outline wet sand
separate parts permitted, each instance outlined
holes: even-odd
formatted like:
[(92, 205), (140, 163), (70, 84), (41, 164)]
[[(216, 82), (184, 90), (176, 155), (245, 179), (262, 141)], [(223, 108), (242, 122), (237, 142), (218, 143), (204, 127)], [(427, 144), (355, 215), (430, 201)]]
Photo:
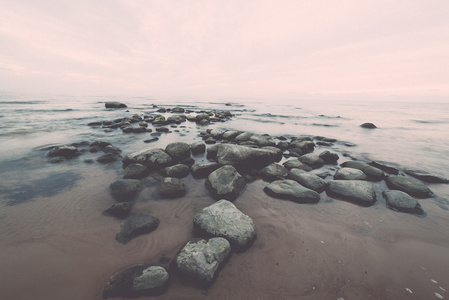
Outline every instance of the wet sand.
[[(438, 293), (447, 298), (445, 290), (449, 290), (449, 234), (447, 228), (447, 212), (433, 199), (419, 200), (428, 216), (422, 217), (388, 210), (379, 192), (383, 183), (376, 183), (378, 203), (371, 207), (361, 207), (347, 202), (330, 199), (323, 192), (319, 204), (308, 205), (272, 198), (263, 192), (266, 182), (258, 180), (249, 184), (234, 204), (254, 220), (258, 236), (252, 247), (243, 253), (234, 254), (223, 269), (214, 285), (205, 291), (182, 283), (173, 275), (170, 289), (157, 299), (338, 299), (438, 299), (434, 293)], [(115, 202), (106, 190), (109, 184), (121, 176), (115, 169), (96, 165), (84, 165), (75, 169), (82, 177), (72, 187), (48, 197), (37, 198), (23, 204), (3, 207), (0, 215), (0, 299), (100, 299), (103, 287), (113, 273), (132, 265), (147, 262), (159, 262), (162, 257), (173, 258), (183, 243), (193, 236), (193, 216), (204, 207), (214, 202), (205, 188), (203, 180), (196, 180), (189, 176), (183, 180), (187, 189), (187, 196), (179, 199), (157, 199), (156, 186), (149, 182), (136, 201), (131, 214), (150, 214), (159, 218), (161, 222), (157, 230), (137, 238), (125, 245), (119, 244), (114, 238), (120, 227), (120, 220), (104, 216), (100, 213)], [(435, 185), (430, 188), (442, 192), (447, 191), (447, 186)], [(170, 263), (160, 264), (167, 268)]]

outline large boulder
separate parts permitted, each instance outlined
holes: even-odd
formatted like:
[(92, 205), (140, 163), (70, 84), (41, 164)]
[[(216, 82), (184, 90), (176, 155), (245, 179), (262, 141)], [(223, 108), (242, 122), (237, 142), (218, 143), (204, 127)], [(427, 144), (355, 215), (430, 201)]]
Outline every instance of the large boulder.
[(342, 167), (347, 167), (362, 170), (360, 171), (364, 172), (367, 177), (368, 180), (376, 181), (380, 181), (384, 179), (385, 175), (383, 171), (366, 163), (358, 161), (348, 161), (341, 164)]
[(141, 164), (137, 163), (132, 163), (127, 166), (124, 171), (124, 176), (122, 177), (129, 179), (140, 179), (148, 175), (149, 171), (147, 167)]
[(386, 181), (389, 188), (395, 190), (399, 190), (404, 192), (412, 196), (422, 198), (427, 198), (433, 196), (433, 194), (429, 188), (421, 181), (415, 178), (397, 175), (392, 175), (387, 177)]
[(206, 150), (206, 145), (204, 143), (200, 142), (195, 142), (190, 145), (192, 154), (195, 155), (203, 154)]
[(180, 179), (171, 177), (165, 177), (161, 182), (159, 186), (159, 193), (162, 197), (167, 198), (172, 198), (183, 197), (186, 193), (186, 191), (184, 185), (181, 181)]
[(317, 155), (312, 153), (307, 153), (309, 154), (305, 154), (299, 157), (299, 161), (308, 165), (314, 169), (321, 168), (324, 164), (324, 162), (322, 158)]
[(110, 190), (111, 194), (116, 200), (121, 202), (125, 201), (127, 202), (132, 201), (139, 191), (141, 186), (141, 182), (139, 180), (133, 179), (120, 179), (113, 182), (110, 186)]
[(171, 143), (166, 146), (165, 151), (167, 153), (174, 159), (178, 161), (179, 161), (186, 158), (190, 156), (190, 149), (191, 149), (189, 144), (181, 142), (174, 142), (176, 143)]
[(373, 205), (376, 201), (376, 196), (372, 184), (366, 181), (360, 180), (333, 180), (328, 182), (327, 188), (327, 192), (329, 196), (338, 198), (364, 206), (369, 206)]
[(449, 183), (449, 179), (442, 177), (437, 175), (431, 174), (425, 171), (408, 168), (405, 168), (404, 171), (405, 173), (418, 179), (425, 182), (432, 183)]
[(288, 175), (290, 179), (294, 180), (303, 186), (310, 189), (315, 191), (318, 193), (320, 193), (324, 191), (326, 184), (326, 183), (323, 179), (316, 175), (311, 173), (309, 173), (299, 169), (294, 168), (290, 170)]
[(293, 201), (299, 203), (317, 203), (320, 199), (320, 195), (316, 192), (301, 185), (297, 182), (289, 179), (281, 180), (274, 181), (264, 188), (264, 191), (269, 195), (276, 198), (285, 199)]
[(199, 285), (201, 287), (206, 288), (213, 284), (220, 270), (228, 260), (231, 254), (231, 247), (229, 242), (225, 238), (215, 237), (208, 240), (202, 239), (193, 239), (187, 242), (177, 255), (174, 264), (182, 280)]
[(424, 212), (420, 205), (418, 201), (410, 196), (404, 192), (397, 190), (389, 190), (382, 193), (386, 200), (387, 205), (391, 208), (398, 211), (412, 213), (421, 215), (425, 213)]
[(159, 225), (159, 221), (156, 217), (145, 215), (137, 215), (135, 216), (131, 216), (127, 218), (121, 228), (120, 232), (116, 234), (116, 240), (120, 243), (125, 244), (137, 237), (143, 234), (149, 233), (155, 230)]
[(194, 217), (194, 228), (197, 233), (204, 238), (217, 237), (222, 237), (226, 239), (230, 242), (233, 251), (237, 251), (239, 252), (249, 248), (257, 236), (254, 224), (251, 218), (243, 213), (230, 202), (226, 200), (221, 200), (205, 208)]
[(238, 145), (222, 144), (218, 149), (217, 156), (218, 162), (224, 165), (232, 165), (236, 167), (243, 168), (261, 168), (266, 166), (273, 162), (278, 161), (278, 156), (277, 152), (271, 150), (265, 149), (252, 148)]
[(246, 181), (237, 171), (232, 165), (226, 165), (221, 167), (210, 174), (209, 175), (205, 183), (206, 186), (213, 198), (217, 199), (224, 199), (232, 201), (236, 199), (240, 194), (246, 185)]
[(271, 181), (277, 180), (284, 179), (288, 176), (288, 169), (281, 165), (276, 163), (273, 163), (269, 165), (260, 170), (260, 174), (263, 178), (264, 180)]
[(334, 178), (336, 180), (366, 180), (367, 176), (362, 170), (346, 167), (340, 169), (335, 173)]
[(139, 163), (146, 166), (150, 171), (158, 170), (164, 167), (171, 165), (173, 161), (172, 157), (168, 154), (161, 148), (154, 148), (149, 150), (144, 150), (136, 152), (124, 157), (123, 162), (123, 167), (126, 168), (129, 164), (134, 163)]
[(105, 108), (126, 108), (127, 106), (126, 104), (119, 102), (106, 102), (105, 104)]

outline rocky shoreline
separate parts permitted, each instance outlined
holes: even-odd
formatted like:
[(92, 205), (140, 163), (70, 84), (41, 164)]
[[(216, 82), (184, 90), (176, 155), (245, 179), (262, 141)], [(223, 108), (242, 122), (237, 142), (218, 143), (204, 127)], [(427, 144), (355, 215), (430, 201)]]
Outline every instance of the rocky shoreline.
[[(161, 295), (170, 287), (170, 277), (177, 276), (180, 280), (203, 288), (212, 285), (218, 274), (234, 252), (242, 252), (249, 248), (257, 237), (257, 229), (250, 217), (243, 214), (234, 203), (249, 182), (256, 180), (266, 180), (265, 193), (275, 199), (284, 199), (299, 203), (319, 203), (321, 192), (332, 198), (367, 207), (374, 205), (377, 201), (373, 183), (384, 181), (388, 188), (381, 191), (389, 208), (396, 211), (425, 216), (418, 200), (435, 196), (425, 183), (448, 183), (447, 179), (417, 170), (400, 169), (376, 162), (346, 161), (339, 165), (340, 154), (326, 150), (335, 140), (323, 137), (295, 136), (291, 138), (280, 136), (259, 135), (246, 131), (207, 129), (208, 124), (226, 121), (233, 117), (231, 111), (190, 111), (180, 107), (171, 109), (159, 108), (158, 114), (140, 115), (109, 121), (90, 123), (89, 126), (108, 131), (121, 129), (124, 134), (134, 134), (151, 133), (155, 139), (162, 134), (171, 133), (171, 126), (177, 126), (185, 122), (193, 122), (205, 129), (199, 132), (202, 142), (185, 143), (181, 142), (168, 143), (164, 148), (150, 148), (143, 146), (141, 151), (122, 156), (122, 151), (108, 142), (98, 141), (77, 143), (69, 146), (57, 146), (47, 150), (50, 163), (62, 163), (66, 160), (81, 156), (84, 152), (99, 153), (97, 161), (105, 164), (122, 160), (123, 176), (109, 186), (110, 193), (117, 203), (103, 211), (105, 215), (115, 217), (123, 222), (121, 230), (116, 237), (117, 242), (124, 244), (144, 234), (150, 234), (159, 227), (159, 221), (156, 217), (147, 215), (129, 215), (148, 177), (157, 182), (160, 197), (165, 199), (182, 198), (188, 193), (181, 179), (190, 175), (194, 178), (206, 178), (205, 185), (208, 192), (217, 202), (203, 209), (192, 219), (196, 238), (187, 241), (175, 257), (169, 258), (171, 267), (165, 268), (155, 263), (144, 263), (120, 271), (113, 275), (104, 288), (103, 297), (135, 297)], [(105, 108), (127, 108), (123, 103), (106, 104)], [(205, 155), (207, 162), (200, 161)], [(376, 128), (371, 126), (362, 126), (369, 129)], [(144, 137), (145, 144), (151, 142)], [(94, 163), (92, 159), (85, 163)], [(172, 113), (168, 118), (165, 113)]]

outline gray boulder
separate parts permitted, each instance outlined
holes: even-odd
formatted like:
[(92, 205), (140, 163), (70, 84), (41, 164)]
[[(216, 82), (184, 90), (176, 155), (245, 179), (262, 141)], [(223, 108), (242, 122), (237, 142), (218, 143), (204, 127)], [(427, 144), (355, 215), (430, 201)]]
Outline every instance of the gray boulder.
[(236, 199), (240, 194), (246, 185), (246, 181), (237, 171), (232, 165), (226, 165), (216, 170), (209, 175), (205, 183), (206, 186), (213, 198), (217, 199), (224, 199), (232, 201)]
[(197, 179), (202, 178), (206, 178), (211, 173), (216, 170), (222, 166), (221, 164), (214, 162), (210, 162), (212, 163), (198, 164), (194, 164), (191, 168), (191, 172), (193, 177)]
[(246, 147), (247, 146), (234, 145), (222, 144), (218, 149), (217, 156), (218, 162), (224, 165), (232, 165), (236, 167), (243, 168), (249, 167), (252, 168), (261, 168), (266, 166), (273, 162), (278, 161), (278, 156), (277, 152), (271, 150)]
[(289, 179), (283, 180), (278, 180), (271, 183), (263, 189), (267, 194), (273, 197), (277, 198), (290, 200), (299, 203), (317, 203), (320, 199), (320, 195), (316, 192), (301, 185), (297, 182)]
[(275, 140), (270, 137), (271, 136), (265, 135), (252, 135), (249, 140), (253, 142), (259, 146), (259, 147), (270, 146), (275, 146), (276, 144)]
[(384, 179), (385, 175), (383, 171), (366, 163), (358, 161), (348, 161), (341, 164), (342, 167), (347, 167), (361, 170), (366, 175), (368, 180), (376, 181), (380, 181)]
[(404, 171), (405, 173), (418, 179), (425, 182), (432, 183), (449, 183), (449, 179), (436, 175), (431, 174), (427, 172), (420, 170), (405, 168)]
[(364, 206), (369, 206), (373, 205), (376, 201), (376, 196), (372, 184), (366, 181), (358, 180), (333, 180), (328, 182), (327, 189), (327, 193), (329, 196), (338, 198)]
[(230, 131), (226, 131), (223, 135), (223, 139), (228, 140), (232, 140), (240, 134), (243, 132), (239, 131), (236, 131), (228, 130)]
[(193, 239), (187, 242), (178, 254), (175, 260), (175, 268), (179, 273), (182, 280), (196, 284), (204, 288), (211, 286), (217, 277), (220, 270), (231, 256), (231, 247), (229, 242), (224, 238), (216, 237), (208, 240), (202, 239)]
[(372, 123), (364, 123), (360, 125), (360, 127), (370, 129), (374, 129), (378, 127)]
[(323, 160), (325, 164), (337, 164), (339, 157), (336, 153), (333, 153), (327, 150), (326, 150), (319, 154), (319, 157)]
[(198, 235), (205, 238), (218, 237), (222, 237), (228, 240), (233, 251), (241, 252), (249, 248), (257, 236), (254, 224), (251, 218), (243, 213), (230, 202), (226, 200), (221, 200), (205, 208), (194, 217), (194, 229)]
[(322, 158), (315, 154), (309, 153), (299, 157), (299, 161), (308, 165), (314, 169), (321, 168), (324, 164), (324, 162)]
[(190, 145), (192, 154), (195, 155), (197, 155), (205, 153), (206, 149), (206, 145), (204, 143), (200, 142), (195, 142)]
[(76, 157), (80, 155), (81, 155), (81, 153), (76, 147), (72, 146), (58, 146), (53, 148), (46, 154), (50, 157), (63, 157), (68, 159)]
[(165, 177), (161, 182), (159, 186), (159, 193), (162, 197), (167, 198), (172, 198), (183, 197), (186, 193), (186, 191), (184, 185), (181, 181), (180, 179), (171, 177)]
[(288, 169), (294, 169), (292, 168), (300, 169), (306, 171), (311, 171), (312, 169), (312, 168), (304, 163), (295, 158), (296, 159), (291, 159), (286, 161), (283, 165)]
[(106, 102), (105, 104), (105, 108), (126, 108), (127, 106), (126, 104), (119, 102)]
[(277, 180), (284, 179), (288, 176), (288, 169), (281, 165), (276, 163), (273, 163), (269, 165), (260, 170), (260, 174), (263, 178), (264, 180), (271, 181)]
[(157, 170), (170, 165), (173, 163), (173, 158), (162, 149), (158, 148), (154, 148), (149, 150), (144, 150), (136, 152), (124, 157), (123, 162), (123, 167), (126, 168), (129, 164), (134, 163), (139, 163), (146, 166), (150, 171)]
[(139, 215), (133, 216), (128, 217), (122, 226), (120, 232), (116, 234), (116, 240), (120, 243), (125, 244), (137, 237), (143, 234), (149, 233), (155, 230), (159, 225), (159, 221), (156, 217), (144, 215)]
[(366, 180), (367, 176), (362, 170), (346, 167), (340, 169), (335, 173), (334, 178), (336, 180)]
[(137, 163), (132, 163), (127, 166), (124, 171), (124, 176), (122, 177), (129, 179), (140, 179), (148, 175), (149, 171), (147, 167), (141, 164)]
[(116, 161), (120, 158), (121, 158), (120, 156), (114, 153), (107, 153), (97, 158), (97, 161), (101, 163), (110, 163)]
[(420, 205), (418, 201), (410, 196), (404, 192), (397, 190), (389, 190), (382, 193), (386, 200), (387, 205), (391, 208), (398, 211), (417, 214), (421, 215), (425, 213), (424, 212)]
[(137, 294), (142, 295), (151, 295), (155, 296), (161, 294), (162, 290), (164, 290), (168, 287), (169, 281), (169, 275), (167, 271), (163, 267), (157, 266), (150, 266), (142, 271), (142, 275), (136, 276), (133, 280), (132, 288)]
[(110, 187), (110, 192), (113, 197), (117, 200), (121, 202), (125, 201), (127, 202), (132, 201), (139, 191), (140, 189), (141, 183), (139, 180), (133, 179), (119, 179), (111, 184)]
[(174, 159), (179, 161), (180, 160), (184, 159), (190, 156), (190, 149), (191, 149), (189, 144), (181, 142), (174, 142), (176, 143), (171, 143), (166, 146), (165, 151), (167, 153)]
[(302, 153), (310, 153), (314, 151), (315, 144), (314, 142), (302, 137), (298, 137), (293, 139), (288, 148), (297, 148), (301, 149)]
[(421, 181), (415, 178), (397, 175), (392, 175), (386, 178), (387, 185), (390, 189), (403, 191), (411, 196), (422, 198), (427, 198), (433, 196), (433, 194), (429, 188)]
[(190, 172), (190, 169), (188, 165), (182, 164), (175, 164), (177, 165), (170, 166), (163, 169), (162, 168), (162, 173), (164, 176), (178, 178), (182, 178), (188, 176)]
[(241, 143), (247, 141), (251, 140), (250, 139), (253, 135), (252, 133), (248, 132), (245, 132), (241, 133), (234, 138), (234, 141), (237, 143)]
[(288, 177), (294, 180), (303, 186), (319, 193), (323, 192), (325, 189), (326, 183), (323, 179), (318, 176), (314, 174), (309, 173), (299, 169), (294, 168), (289, 171)]

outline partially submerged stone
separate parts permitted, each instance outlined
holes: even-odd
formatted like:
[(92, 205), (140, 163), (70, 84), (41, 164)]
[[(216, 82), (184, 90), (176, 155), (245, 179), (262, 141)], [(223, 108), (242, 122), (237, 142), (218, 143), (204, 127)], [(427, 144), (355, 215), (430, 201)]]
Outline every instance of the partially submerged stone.
[(372, 123), (366, 122), (368, 123), (364, 123), (360, 125), (360, 127), (370, 129), (374, 129), (378, 127)]
[(364, 172), (358, 169), (346, 167), (340, 169), (335, 173), (334, 178), (336, 180), (366, 180), (367, 176)]
[(380, 181), (384, 179), (385, 175), (383, 171), (366, 163), (358, 161), (348, 161), (341, 164), (342, 167), (347, 167), (362, 170), (360, 171), (364, 172), (367, 177), (368, 180), (376, 181)]
[(181, 181), (180, 179), (171, 177), (164, 177), (159, 186), (159, 192), (162, 197), (168, 198), (172, 198), (183, 197), (186, 193), (186, 191), (184, 185)]
[(191, 149), (189, 144), (181, 142), (174, 142), (176, 143), (171, 143), (166, 146), (165, 151), (166, 153), (170, 155), (173, 159), (178, 161), (186, 158), (190, 156), (190, 151)]
[(139, 163), (146, 166), (150, 171), (157, 170), (170, 165), (173, 163), (173, 158), (162, 149), (158, 148), (154, 148), (149, 150), (144, 150), (133, 153), (123, 158), (123, 167), (126, 168), (129, 164), (134, 163)]
[(393, 209), (398, 211), (417, 214), (421, 215), (425, 213), (424, 212), (420, 205), (418, 201), (406, 193), (398, 190), (389, 190), (382, 193), (386, 200), (387, 205)]
[(121, 202), (123, 201), (127, 201), (128, 202), (134, 200), (135, 195), (136, 196), (140, 189), (141, 183), (139, 180), (133, 179), (120, 179), (113, 182), (110, 186), (110, 191), (112, 196), (117, 200)]
[(415, 178), (411, 177), (396, 175), (392, 175), (387, 177), (386, 181), (389, 188), (395, 190), (399, 190), (404, 192), (412, 196), (423, 198), (427, 198), (433, 196), (433, 194), (429, 188), (421, 181)]
[(76, 157), (80, 155), (81, 155), (81, 153), (76, 147), (72, 146), (58, 146), (53, 148), (48, 152), (48, 156), (51, 157), (63, 157), (68, 159)]
[(308, 165), (314, 169), (321, 168), (324, 164), (324, 162), (322, 158), (317, 155), (312, 153), (307, 153), (309, 154), (305, 154), (299, 157), (299, 161), (300, 161)]
[(215, 162), (211, 162), (211, 163), (200, 164), (196, 164), (192, 165), (191, 169), (191, 173), (194, 178), (206, 178), (211, 173), (216, 170), (223, 166), (220, 164)]
[(106, 102), (105, 104), (105, 108), (126, 108), (127, 106), (126, 104), (119, 102)]
[(327, 192), (329, 196), (338, 198), (364, 206), (369, 206), (373, 205), (376, 201), (376, 196), (372, 184), (366, 181), (358, 180), (333, 180), (328, 182), (327, 188)]
[(227, 200), (221, 200), (205, 208), (194, 217), (194, 229), (199, 235), (206, 238), (215, 237), (222, 237), (226, 239), (230, 242), (233, 251), (242, 251), (251, 246), (257, 235), (254, 224), (251, 218), (243, 213), (233, 204)]
[(170, 166), (163, 169), (162, 170), (162, 174), (165, 176), (169, 177), (182, 178), (188, 176), (190, 172), (190, 169), (188, 165), (182, 164), (175, 164), (177, 165)]
[(323, 179), (316, 175), (311, 173), (309, 173), (299, 169), (294, 168), (289, 171), (289, 178), (294, 180), (303, 186), (310, 189), (315, 191), (318, 193), (320, 193), (324, 191), (326, 184), (326, 183)]
[(205, 183), (206, 186), (209, 191), (214, 199), (224, 199), (232, 201), (236, 199), (240, 194), (246, 185), (246, 181), (237, 171), (232, 165), (226, 165), (221, 167), (210, 174), (209, 175)]
[(125, 221), (121, 228), (120, 232), (115, 237), (118, 242), (124, 244), (141, 235), (149, 233), (155, 230), (159, 225), (159, 219), (153, 216), (143, 215), (139, 215), (135, 216), (131, 216), (127, 219)]
[(281, 165), (276, 163), (273, 163), (269, 165), (260, 170), (260, 174), (263, 178), (264, 180), (271, 181), (277, 180), (284, 179), (288, 176), (288, 169)]
[(264, 191), (269, 195), (276, 198), (291, 200), (291, 201), (299, 203), (317, 203), (320, 199), (320, 195), (316, 192), (301, 185), (297, 182), (289, 179), (281, 180), (274, 181), (264, 188)]
[(113, 205), (107, 209), (103, 212), (105, 215), (112, 216), (120, 219), (125, 217), (128, 216), (131, 210), (131, 206), (129, 202), (120, 202)]
[(261, 168), (266, 166), (273, 162), (278, 161), (278, 153), (274, 151), (266, 149), (253, 148), (237, 145), (223, 144), (218, 147), (217, 158), (218, 162), (224, 165), (233, 165), (234, 167), (243, 168), (247, 167), (252, 168)]
[(141, 164), (137, 163), (132, 163), (127, 166), (124, 171), (124, 176), (122, 177), (129, 179), (140, 179), (148, 175), (149, 171), (147, 167)]
[(436, 175), (429, 173), (425, 171), (408, 168), (405, 168), (404, 171), (405, 173), (418, 179), (425, 182), (432, 183), (449, 183), (449, 179)]

